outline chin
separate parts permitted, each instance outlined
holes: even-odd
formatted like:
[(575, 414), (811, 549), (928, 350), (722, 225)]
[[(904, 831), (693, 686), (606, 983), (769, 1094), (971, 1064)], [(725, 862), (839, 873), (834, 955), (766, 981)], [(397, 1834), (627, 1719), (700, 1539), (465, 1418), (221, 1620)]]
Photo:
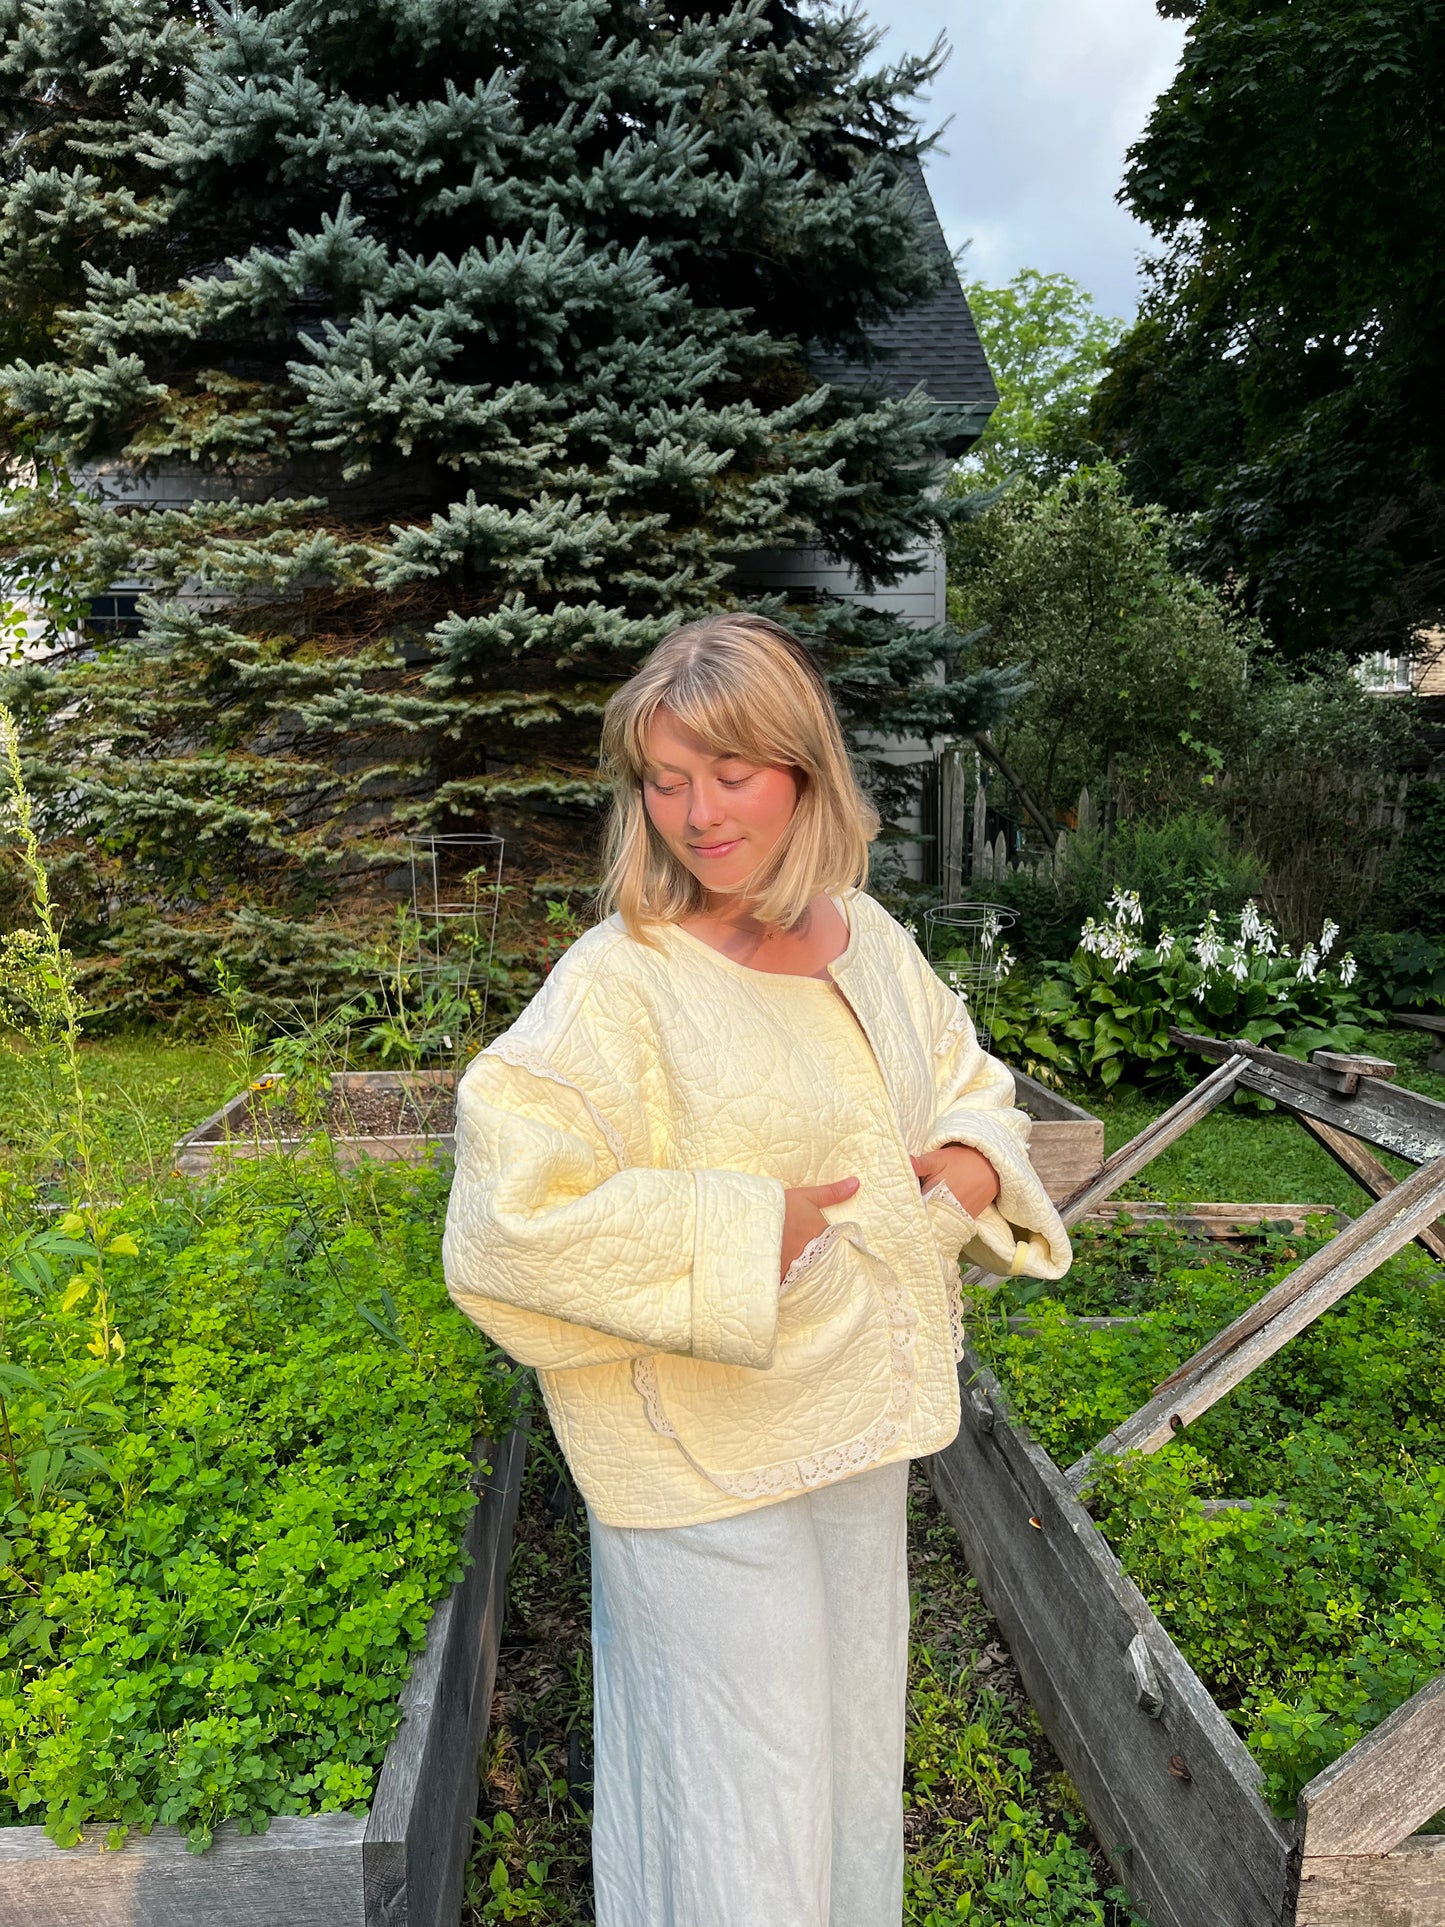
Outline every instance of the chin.
[(717, 892), (734, 892), (745, 888), (754, 865), (738, 863), (731, 859), (715, 864), (704, 862), (687, 865), (694, 877), (708, 889)]

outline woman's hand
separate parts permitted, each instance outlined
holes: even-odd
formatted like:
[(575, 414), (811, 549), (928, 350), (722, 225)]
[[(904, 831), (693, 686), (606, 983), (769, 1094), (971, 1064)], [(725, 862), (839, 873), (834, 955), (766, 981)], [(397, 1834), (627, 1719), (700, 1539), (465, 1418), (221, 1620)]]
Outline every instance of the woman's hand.
[(859, 1184), (858, 1177), (848, 1177), (829, 1184), (785, 1189), (785, 1211), (781, 1246), (780, 1280), (785, 1277), (791, 1265), (811, 1240), (827, 1229), (828, 1221), (823, 1215), (822, 1207), (840, 1203), (854, 1194)]
[(925, 1192), (941, 1180), (945, 1182), (956, 1200), (970, 1216), (976, 1217), (999, 1196), (1000, 1182), (994, 1167), (982, 1153), (971, 1147), (950, 1143), (910, 1160)]

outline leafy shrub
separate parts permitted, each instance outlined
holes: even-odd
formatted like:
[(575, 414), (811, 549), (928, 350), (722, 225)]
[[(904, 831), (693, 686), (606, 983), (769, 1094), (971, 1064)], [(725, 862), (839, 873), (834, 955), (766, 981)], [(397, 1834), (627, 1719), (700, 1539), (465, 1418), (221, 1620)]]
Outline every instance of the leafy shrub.
[[(175, 1822), (199, 1851), (222, 1819), (263, 1830), (273, 1814), (363, 1808), (396, 1721), (397, 1694), (438, 1597), (458, 1572), (458, 1536), (475, 1499), (467, 1447), (477, 1429), (493, 1436), (508, 1422), (508, 1383), (495, 1353), (446, 1298), (438, 1253), (447, 1182), (439, 1171), (375, 1172), (346, 1180), (322, 1158), (244, 1164), (207, 1193), (133, 1198), (97, 1254), (80, 1216), (37, 1230), (13, 1196), (0, 1275), (1, 1388), (9, 1437), (0, 1542), (0, 1824), (42, 1823), (65, 1846), (87, 1821), (110, 1822), (117, 1845), (128, 1827)], [(87, 1276), (104, 1257), (104, 1297)]]
[[(1264, 1767), (1269, 1798), (1285, 1813), (1305, 1783), (1445, 1666), (1445, 1277), (1413, 1250), (1376, 1273), (1162, 1452), (1103, 1462), (1089, 1506), (1125, 1565)], [(1288, 1270), (1311, 1241), (1274, 1234), (1253, 1260), (1188, 1247), (1167, 1231), (1081, 1235), (1075, 1266), (1063, 1287), (1069, 1315), (1141, 1314), (1139, 1325), (1100, 1331), (1071, 1324), (1059, 1297), (1032, 1295), (1030, 1333), (1010, 1333), (991, 1316), (980, 1327), (980, 1345), (1007, 1383), (1015, 1408), (1059, 1463), (1070, 1464), (1143, 1403), (1155, 1385)], [(1222, 1495), (1254, 1499), (1255, 1508), (1206, 1518), (1200, 1501)], [(1004, 1290), (1000, 1313), (1031, 1299), (1025, 1287)]]
[(1401, 847), (1390, 867), (1381, 896), (1379, 913), (1397, 928), (1418, 932), (1445, 943), (1445, 782), (1415, 783), (1408, 796), (1409, 820)]
[(1237, 916), (1246, 902), (1261, 895), (1266, 880), (1260, 863), (1234, 844), (1224, 817), (1209, 811), (1184, 811), (1157, 821), (1133, 818), (1120, 822), (1108, 839), (1095, 827), (1067, 834), (1058, 857), (1039, 875), (1025, 868), (987, 885), (989, 898), (1017, 912), (1016, 940), (1024, 957), (1058, 959), (1073, 952), (1081, 923), (1106, 916), (1110, 898), (1121, 892), (1135, 895), (1146, 906), (1148, 934), (1157, 936), (1159, 927), (1197, 921), (1212, 911), (1217, 917)]
[(1415, 929), (1367, 934), (1354, 944), (1360, 960), (1362, 980), (1372, 1001), (1388, 1009), (1436, 1010), (1445, 1005), (1445, 941), (1437, 940)]
[(1357, 961), (1347, 952), (1332, 969), (1326, 965), (1339, 929), (1328, 921), (1318, 940), (1295, 958), (1251, 902), (1243, 908), (1235, 936), (1227, 937), (1212, 911), (1191, 938), (1163, 928), (1153, 945), (1144, 940), (1144, 913), (1137, 896), (1116, 892), (1110, 922), (1088, 921), (1071, 963), (1018, 974), (1004, 982), (990, 1029), (995, 1050), (1030, 1073), (1056, 1079), (1062, 1074), (1081, 1075), (1111, 1087), (1127, 1074), (1140, 1081), (1176, 1074), (1181, 1054), (1168, 1036), (1171, 1026), (1219, 1037), (1240, 1037), (1302, 1056), (1318, 1048), (1351, 1049), (1362, 1043), (1369, 1012), (1356, 985)]

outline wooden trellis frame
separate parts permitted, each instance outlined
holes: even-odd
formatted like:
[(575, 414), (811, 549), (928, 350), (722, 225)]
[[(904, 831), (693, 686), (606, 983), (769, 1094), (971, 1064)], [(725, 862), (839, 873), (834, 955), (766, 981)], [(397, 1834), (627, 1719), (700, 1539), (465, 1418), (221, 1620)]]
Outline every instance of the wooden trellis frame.
[[(1382, 1060), (1319, 1052), (1308, 1066), (1245, 1043), (1224, 1043), (1174, 1032), (1177, 1044), (1224, 1060), (1189, 1094), (1119, 1151), (1060, 1207), (1072, 1226), (1239, 1087), (1256, 1091), (1291, 1113), (1377, 1200), (1170, 1376), (1133, 1415), (1063, 1472), (1012, 1418), (998, 1382), (971, 1351), (962, 1363), (963, 1420), (957, 1440), (930, 1462), (934, 1487), (962, 1537), (985, 1598), (1008, 1638), (1031, 1698), (1134, 1902), (1155, 1927), (1441, 1927), (1445, 1920), (1445, 1839), (1415, 1832), (1445, 1806), (1445, 1674), (1438, 1677), (1303, 1789), (1293, 1824), (1276, 1821), (1261, 1796), (1262, 1772), (1112, 1552), (1082, 1504), (1093, 1468), (1106, 1454), (1161, 1448), (1413, 1238), (1439, 1260), (1445, 1245), (1445, 1105), (1393, 1085), (1394, 1067)], [(1398, 1183), (1367, 1146), (1400, 1155), (1418, 1168)]]

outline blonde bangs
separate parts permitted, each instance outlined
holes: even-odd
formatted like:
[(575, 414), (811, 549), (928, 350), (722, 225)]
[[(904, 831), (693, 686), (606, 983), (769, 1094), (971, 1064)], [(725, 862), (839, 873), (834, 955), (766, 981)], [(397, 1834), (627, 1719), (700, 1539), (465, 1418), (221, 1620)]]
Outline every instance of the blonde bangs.
[(671, 853), (648, 819), (642, 790), (652, 718), (665, 706), (719, 754), (737, 754), (752, 762), (797, 768), (804, 778), (792, 820), (770, 857), (748, 883), (758, 919), (788, 928), (820, 893), (836, 894), (866, 881), (869, 844), (878, 833), (878, 816), (858, 785), (831, 699), (818, 669), (796, 638), (768, 618), (739, 613), (688, 625), (666, 638), (608, 703), (603, 722), (603, 770), (614, 792), (606, 836), (605, 872), (598, 899), (601, 915), (618, 912), (630, 936), (649, 943), (648, 925), (677, 921), (702, 909), (704, 886)]

